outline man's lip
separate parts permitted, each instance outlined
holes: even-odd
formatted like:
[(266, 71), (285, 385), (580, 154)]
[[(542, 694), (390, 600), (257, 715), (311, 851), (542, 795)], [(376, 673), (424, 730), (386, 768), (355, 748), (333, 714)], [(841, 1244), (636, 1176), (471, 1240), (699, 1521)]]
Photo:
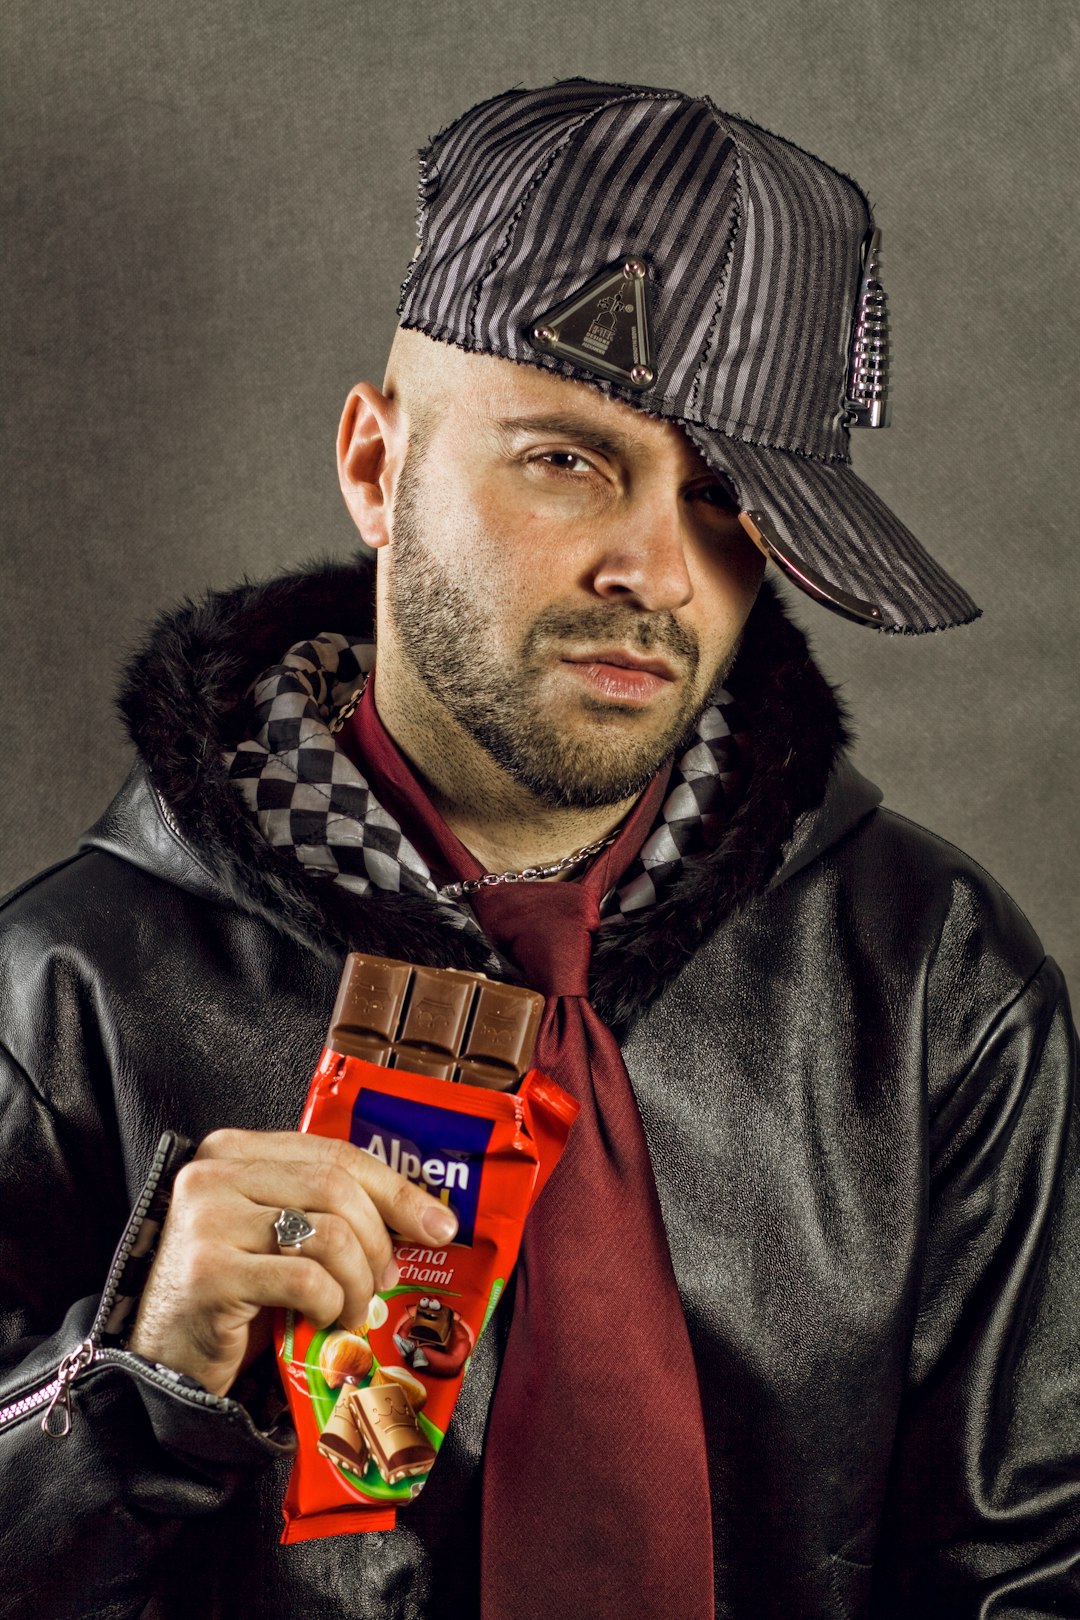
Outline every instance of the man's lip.
[(655, 675), (660, 678), (672, 681), (677, 678), (676, 673), (668, 664), (661, 660), (641, 658), (620, 649), (605, 649), (576, 655), (565, 655), (563, 661), (572, 663), (593, 664), (604, 664)]

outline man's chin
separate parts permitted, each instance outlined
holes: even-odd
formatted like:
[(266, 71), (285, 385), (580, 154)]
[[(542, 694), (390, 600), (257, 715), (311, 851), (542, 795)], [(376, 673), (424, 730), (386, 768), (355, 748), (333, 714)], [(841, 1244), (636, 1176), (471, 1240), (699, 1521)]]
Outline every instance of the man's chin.
[(547, 809), (585, 811), (611, 808), (635, 802), (646, 789), (657, 773), (654, 769), (641, 779), (631, 781), (605, 782), (564, 779), (560, 781), (522, 778), (518, 784), (529, 789), (538, 804)]
[(603, 734), (583, 735), (572, 744), (564, 737), (536, 738), (537, 746), (512, 757), (502, 751), (494, 755), (496, 762), (520, 785), (528, 789), (539, 802), (550, 808), (595, 809), (622, 804), (641, 795), (671, 756), (673, 747), (663, 744), (633, 749), (613, 747), (609, 728)]

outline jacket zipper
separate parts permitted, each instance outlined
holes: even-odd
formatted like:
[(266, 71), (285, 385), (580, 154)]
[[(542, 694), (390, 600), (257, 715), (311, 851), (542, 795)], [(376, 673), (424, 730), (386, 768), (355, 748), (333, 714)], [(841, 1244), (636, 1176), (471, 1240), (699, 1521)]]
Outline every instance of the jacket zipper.
[(225, 1398), (203, 1391), (186, 1387), (149, 1364), (135, 1363), (125, 1351), (103, 1349), (88, 1338), (62, 1360), (55, 1376), (43, 1385), (0, 1410), (0, 1429), (46, 1404), (48, 1408), (41, 1420), (41, 1430), (52, 1438), (66, 1438), (74, 1424), (70, 1390), (75, 1379), (92, 1366), (118, 1365), (151, 1384), (195, 1405), (234, 1409), (245, 1415), (253, 1433), (259, 1432), (242, 1408)]
[(60, 1364), (56, 1378), (46, 1389), (55, 1386), (55, 1392), (41, 1423), (42, 1431), (53, 1438), (63, 1438), (69, 1433), (72, 1425), (72, 1410), (70, 1394), (70, 1386), (80, 1371), (92, 1363), (96, 1354), (96, 1345), (88, 1338), (80, 1343), (76, 1350), (64, 1357)]
[(0, 1409), (0, 1430), (38, 1408), (47, 1407), (41, 1421), (41, 1430), (52, 1438), (65, 1438), (72, 1429), (71, 1384), (92, 1366), (119, 1364), (154, 1385), (197, 1405), (231, 1408), (236, 1404), (205, 1391), (186, 1388), (148, 1364), (136, 1362), (124, 1351), (100, 1347), (100, 1335), (112, 1309), (121, 1278), (173, 1147), (174, 1137), (170, 1131), (160, 1141), (146, 1179), (111, 1264), (107, 1282), (88, 1337), (62, 1359), (54, 1374), (39, 1386)]

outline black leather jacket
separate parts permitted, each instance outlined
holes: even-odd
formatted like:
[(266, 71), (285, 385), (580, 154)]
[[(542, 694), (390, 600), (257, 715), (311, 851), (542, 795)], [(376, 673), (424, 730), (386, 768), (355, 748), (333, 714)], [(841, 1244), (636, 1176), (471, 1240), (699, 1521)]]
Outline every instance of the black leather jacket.
[[(718, 1616), (741, 1619), (1080, 1616), (1080, 1139), (1074, 1077), (1075, 1037), (1059, 972), (1013, 904), (972, 860), (878, 804), (879, 794), (847, 764), (836, 701), (766, 590), (755, 611), (734, 677), (753, 738), (751, 780), (723, 843), (689, 873), (670, 902), (595, 950), (592, 999), (620, 1037), (643, 1116), (674, 1265), (698, 1361), (712, 1462)], [(121, 700), (139, 755), (126, 786), (74, 854), (9, 897), (0, 916), (0, 1300), (4, 1349), (0, 1377), (0, 1613), (15, 1616), (264, 1616), (380, 1620), (476, 1615), (475, 1525), (484, 1418), (500, 1350), (499, 1316), (481, 1345), (432, 1481), (393, 1533), (278, 1545), (291, 1442), (258, 1386), (218, 1400), (140, 1361), (102, 1335), (112, 1258), (164, 1130), (292, 1127), (319, 1051), (346, 948), (473, 966), (473, 944), (419, 897), (360, 900), (305, 877), (291, 857), (263, 844), (220, 766), (221, 748), (236, 740), (247, 682), (300, 636), (370, 624), (368, 569), (358, 558), (209, 597), (163, 617), (130, 667)], [(69, 1433), (42, 1432), (60, 1366), (82, 1344), (67, 1390)]]

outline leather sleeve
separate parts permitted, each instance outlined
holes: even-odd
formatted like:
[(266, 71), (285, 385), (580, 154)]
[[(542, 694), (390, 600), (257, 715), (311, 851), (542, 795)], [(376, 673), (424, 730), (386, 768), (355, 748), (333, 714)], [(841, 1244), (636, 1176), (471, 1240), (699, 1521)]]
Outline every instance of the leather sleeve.
[(104, 1347), (70, 1385), (70, 1431), (56, 1436), (44, 1433), (39, 1392), (55, 1378), (60, 1362), (90, 1334), (112, 1251), (125, 1219), (123, 1184), (115, 1185), (115, 1153), (91, 1084), (71, 1089), (82, 1111), (77, 1121), (55, 1111), (8, 1051), (0, 1050), (0, 1568), (4, 1570), (0, 1609), (3, 1616), (135, 1616), (150, 1596), (156, 1564), (185, 1519), (215, 1511), (289, 1446), (260, 1431), (240, 1404), (187, 1389), (118, 1347)]
[[(981, 1028), (968, 1028), (979, 995), (958, 994), (930, 1025), (948, 1031), (940, 1053), (929, 1052), (928, 1187), (927, 1237), (923, 1283), (874, 1582), (873, 1620), (899, 1620), (932, 1613), (936, 1620), (1033, 1620), (1036, 1616), (1080, 1617), (1080, 1113), (1077, 1102), (1076, 1039), (1064, 983), (1054, 961), (1046, 958), (1034, 976)], [(957, 982), (966, 983), (976, 970), (967, 965)]]

